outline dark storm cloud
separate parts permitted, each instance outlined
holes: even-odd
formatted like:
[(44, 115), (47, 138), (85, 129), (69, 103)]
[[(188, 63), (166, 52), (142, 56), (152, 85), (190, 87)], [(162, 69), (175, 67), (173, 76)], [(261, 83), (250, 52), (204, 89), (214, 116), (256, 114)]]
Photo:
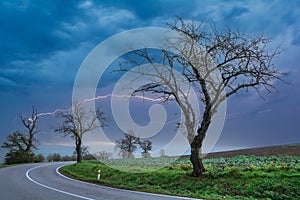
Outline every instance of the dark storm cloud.
[(78, 42), (68, 38), (63, 37), (57, 33), (61, 25), (61, 21), (71, 21), (74, 14), (76, 14), (75, 10), (76, 6), (75, 2), (71, 1), (24, 1), (19, 3), (8, 1), (2, 1), (0, 7), (0, 25), (1, 23), (0, 36), (1, 40), (0, 47), (0, 87), (5, 87), (7, 91), (20, 91), (24, 92), (25, 89), (31, 87), (36, 84), (47, 84), (47, 79), (42, 72), (47, 66), (40, 65), (42, 61), (50, 57), (58, 51), (64, 51), (69, 50), (77, 46)]
[(59, 36), (55, 31), (61, 24), (62, 20), (66, 21), (71, 20), (73, 15), (76, 14), (76, 5), (75, 1), (32, 1), (24, 3), (14, 3), (10, 1), (2, 1), (0, 8), (0, 19), (1, 29), (0, 33), (1, 41), (1, 52), (0, 57), (2, 66), (13, 59), (21, 60), (25, 59), (38, 60), (43, 56), (47, 56), (57, 49), (66, 49), (71, 47), (72, 43), (68, 40)]
[(143, 21), (143, 23), (148, 22), (153, 20), (153, 18), (164, 16), (170, 17), (181, 16), (185, 16), (189, 15), (195, 4), (195, 1), (191, 1), (179, 0), (175, 1), (171, 0), (143, 0), (145, 1), (135, 0), (128, 1), (118, 0), (113, 1), (107, 0), (103, 0), (105, 1), (95, 1), (95, 3), (100, 4), (104, 6), (111, 6), (113, 7), (127, 9), (134, 13), (139, 19)]
[[(275, 1), (262, 1), (258, 0), (250, 1), (243, 1), (231, 0), (229, 1), (214, 1), (214, 3), (207, 1), (199, 1), (193, 13), (193, 16), (200, 17), (205, 19), (212, 20), (220, 27), (221, 26), (233, 28), (253, 34), (259, 34), (263, 33), (272, 39), (280, 36), (281, 42), (287, 42), (287, 37), (291, 37), (296, 40), (299, 38), (299, 29), (297, 28), (300, 23), (300, 2), (296, 0), (292, 0), (287, 3), (279, 0)], [(290, 35), (285, 35), (288, 31)]]
[(12, 3), (9, 1), (2, 1), (0, 8), (0, 22), (1, 26), (0, 35), (1, 40), (0, 47), (0, 87), (5, 88), (6, 91), (21, 91), (33, 85), (39, 84), (48, 85), (54, 83), (61, 82), (61, 84), (73, 82), (76, 72), (87, 53), (98, 43), (106, 37), (119, 31), (119, 28), (127, 24), (122, 20), (129, 21), (135, 17), (130, 12), (124, 9), (118, 10), (113, 7), (106, 7), (83, 1), (25, 1), (21, 3)]

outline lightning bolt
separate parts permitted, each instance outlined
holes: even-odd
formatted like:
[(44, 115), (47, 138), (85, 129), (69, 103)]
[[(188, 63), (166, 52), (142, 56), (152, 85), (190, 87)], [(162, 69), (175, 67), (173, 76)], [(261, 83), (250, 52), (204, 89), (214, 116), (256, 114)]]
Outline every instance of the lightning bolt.
[(60, 109), (56, 109), (56, 110), (52, 112), (38, 113), (37, 116), (41, 116), (54, 115), (59, 112), (66, 112), (71, 110), (71, 108), (67, 109), (64, 109), (66, 110)]
[[(139, 95), (133, 96), (120, 95), (112, 94), (106, 94), (108, 95), (93, 97), (95, 98), (85, 99), (79, 103), (86, 103), (92, 101), (104, 99), (106, 99), (113, 96), (119, 98), (134, 98), (148, 101), (155, 102), (159, 102), (165, 99), (161, 98), (152, 98)], [(67, 108), (69, 109), (56, 109), (56, 110), (52, 112), (38, 113), (37, 116), (41, 116), (54, 115), (59, 112), (66, 112), (71, 110), (71, 108)]]

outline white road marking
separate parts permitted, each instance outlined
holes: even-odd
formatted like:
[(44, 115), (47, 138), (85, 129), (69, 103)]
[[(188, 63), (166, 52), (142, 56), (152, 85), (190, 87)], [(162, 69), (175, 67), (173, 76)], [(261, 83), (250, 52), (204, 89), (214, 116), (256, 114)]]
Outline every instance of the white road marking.
[(34, 180), (29, 176), (29, 173), (33, 170), (38, 168), (47, 166), (52, 165), (50, 164), (48, 165), (43, 165), (34, 167), (26, 171), (26, 175), (27, 179), (28, 179), (32, 182), (40, 186), (57, 192), (65, 194), (71, 196), (83, 199), (90, 200), (95, 200), (87, 197), (82, 196), (72, 193), (61, 190), (45, 185)]
[(125, 191), (130, 193), (137, 194), (149, 195), (159, 197), (165, 197), (174, 199), (187, 200), (204, 200), (202, 199), (198, 199), (186, 197), (182, 197), (167, 195), (151, 193), (136, 191), (129, 190), (125, 189), (111, 188), (113, 187), (104, 186), (95, 184), (82, 181), (70, 178), (60, 173), (59, 170), (62, 167), (66, 165), (63, 165), (56, 168), (56, 173), (62, 177), (69, 180), (80, 183), (88, 185), (94, 186), (105, 189), (115, 190), (120, 192), (124, 192)]

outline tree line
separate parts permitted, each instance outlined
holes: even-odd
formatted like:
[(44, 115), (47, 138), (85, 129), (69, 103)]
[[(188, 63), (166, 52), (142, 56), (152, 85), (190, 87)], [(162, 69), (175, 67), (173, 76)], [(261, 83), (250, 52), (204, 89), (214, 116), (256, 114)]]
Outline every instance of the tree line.
[[(74, 139), (75, 143), (75, 151), (73, 155), (65, 158), (61, 157), (56, 154), (50, 155), (51, 159), (58, 160), (74, 160), (74, 156), (77, 162), (81, 162), (82, 158), (87, 158), (91, 159), (92, 155), (89, 154), (86, 147), (83, 147), (82, 143), (82, 139), (83, 135), (94, 130), (99, 126), (95, 124), (98, 119), (101, 127), (105, 125), (105, 119), (102, 112), (98, 109), (96, 113), (90, 112), (85, 111), (84, 107), (81, 103), (76, 103), (72, 105), (72, 111), (66, 112), (61, 112), (57, 114), (57, 117), (61, 118), (61, 124), (53, 132), (60, 133), (64, 136), (70, 136)], [(21, 113), (18, 116), (24, 129), (23, 131), (16, 131), (9, 135), (0, 147), (8, 149), (8, 151), (5, 156), (4, 160), (6, 164), (24, 163), (37, 162), (41, 162), (45, 160), (44, 156), (40, 154), (35, 155), (34, 151), (38, 149), (38, 144), (37, 135), (41, 131), (37, 128), (37, 124), (39, 117), (37, 110), (33, 105), (32, 110), (30, 117), (26, 116)], [(96, 156), (105, 157), (110, 157), (110, 153), (100, 152)]]
[[(18, 116), (24, 128), (24, 132), (16, 131), (9, 135), (0, 147), (8, 149), (8, 151), (5, 156), (5, 164), (25, 163), (49, 161), (75, 161), (80, 162), (83, 160), (91, 160), (97, 158), (102, 160), (112, 158), (112, 153), (107, 152), (104, 150), (93, 155), (89, 153), (87, 147), (83, 146), (82, 139), (84, 135), (94, 130), (99, 126), (106, 126), (106, 119), (103, 112), (98, 108), (95, 114), (91, 111), (87, 112), (82, 104), (77, 103), (72, 106), (72, 112), (61, 112), (56, 115), (63, 120), (54, 131), (63, 135), (61, 136), (71, 136), (75, 142), (75, 150), (71, 156), (61, 156), (59, 153), (49, 154), (46, 159), (42, 154), (35, 154), (34, 151), (38, 149), (38, 141), (36, 137), (40, 131), (37, 127), (37, 124), (39, 117), (36, 109), (33, 105), (31, 116), (27, 117), (20, 113)], [(134, 157), (133, 153), (137, 150), (137, 144), (142, 150), (142, 158), (151, 157), (149, 152), (152, 148), (152, 142), (149, 140), (142, 140), (131, 132), (125, 134), (125, 138), (115, 141), (116, 149), (120, 149), (119, 155), (123, 158), (130, 158)], [(100, 120), (100, 125), (96, 125), (96, 120)]]

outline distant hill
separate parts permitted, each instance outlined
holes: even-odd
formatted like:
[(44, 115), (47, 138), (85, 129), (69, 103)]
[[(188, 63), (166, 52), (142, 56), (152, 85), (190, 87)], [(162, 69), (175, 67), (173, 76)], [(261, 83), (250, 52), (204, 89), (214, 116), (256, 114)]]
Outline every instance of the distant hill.
[(228, 151), (220, 152), (216, 152), (210, 153), (204, 158), (210, 158), (227, 157), (231, 157), (240, 155), (244, 155), (251, 156), (249, 155), (260, 156), (300, 156), (300, 144), (293, 144), (291, 145), (271, 146), (255, 148), (244, 149)]

